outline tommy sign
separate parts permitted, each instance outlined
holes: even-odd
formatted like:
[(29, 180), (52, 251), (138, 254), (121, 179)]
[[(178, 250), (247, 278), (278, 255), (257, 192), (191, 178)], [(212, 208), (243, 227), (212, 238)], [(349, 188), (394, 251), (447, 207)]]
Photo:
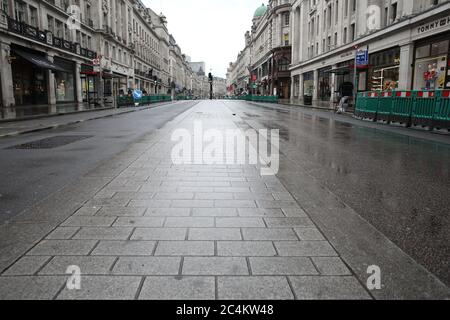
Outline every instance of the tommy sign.
[(441, 29), (445, 27), (450, 25), (450, 16), (447, 17), (443, 18), (442, 18), (426, 24), (422, 25), (417, 28), (417, 32), (419, 35), (421, 34), (430, 32)]

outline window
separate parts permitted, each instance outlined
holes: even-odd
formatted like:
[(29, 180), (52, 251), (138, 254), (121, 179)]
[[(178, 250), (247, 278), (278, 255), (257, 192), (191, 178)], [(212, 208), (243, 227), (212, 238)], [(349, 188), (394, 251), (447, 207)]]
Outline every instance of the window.
[(47, 25), (48, 30), (54, 34), (55, 32), (54, 27), (55, 29), (54, 22), (54, 18), (48, 15), (47, 16), (47, 23), (48, 27)]
[(289, 26), (290, 22), (290, 13), (288, 12), (286, 13), (284, 13), (284, 26)]
[(353, 42), (356, 38), (356, 27), (354, 23), (351, 26), (351, 39)]
[(24, 2), (20, 1), (15, 1), (15, 19), (21, 22), (26, 22), (26, 6)]
[(38, 19), (37, 8), (33, 7), (34, 6), (29, 6), (30, 17), (30, 21), (29, 22), (31, 26), (38, 27)]
[(394, 22), (396, 21), (397, 17), (398, 10), (397, 9), (397, 3), (393, 3), (395, 4), (392, 4), (391, 9), (391, 21)]
[(4, 12), (8, 13), (8, 0), (1, 0), (0, 3), (0, 10), (2, 10)]
[(347, 44), (348, 40), (348, 29), (346, 28), (344, 28), (343, 43), (346, 44)]

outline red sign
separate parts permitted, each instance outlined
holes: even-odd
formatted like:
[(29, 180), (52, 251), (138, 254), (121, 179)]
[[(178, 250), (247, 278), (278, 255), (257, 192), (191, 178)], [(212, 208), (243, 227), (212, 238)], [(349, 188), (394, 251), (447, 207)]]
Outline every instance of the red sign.
[(253, 80), (251, 81), (256, 81), (257, 79), (257, 75), (253, 74), (251, 79)]

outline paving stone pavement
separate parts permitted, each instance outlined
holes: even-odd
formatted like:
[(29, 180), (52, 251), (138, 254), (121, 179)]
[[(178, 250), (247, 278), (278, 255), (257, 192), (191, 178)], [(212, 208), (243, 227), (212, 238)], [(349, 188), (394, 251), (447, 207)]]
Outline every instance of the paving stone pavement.
[[(139, 142), (140, 153), (133, 152), (112, 160), (129, 164), (120, 173), (112, 175), (108, 168), (100, 168), (91, 175), (101, 178), (110, 177), (110, 182), (37, 243), (14, 263), (4, 270), (0, 277), (0, 299), (235, 299), (371, 299), (369, 293), (352, 273), (320, 231), (275, 176), (261, 176), (259, 168), (253, 165), (205, 164), (173, 165), (171, 154), (175, 142), (170, 142), (173, 129), (184, 128), (192, 131), (195, 121), (201, 121), (204, 129), (237, 129), (231, 112), (220, 102), (199, 104), (152, 135)], [(66, 285), (69, 276), (66, 272), (69, 266), (78, 266), (81, 271), (81, 290), (69, 290)]]

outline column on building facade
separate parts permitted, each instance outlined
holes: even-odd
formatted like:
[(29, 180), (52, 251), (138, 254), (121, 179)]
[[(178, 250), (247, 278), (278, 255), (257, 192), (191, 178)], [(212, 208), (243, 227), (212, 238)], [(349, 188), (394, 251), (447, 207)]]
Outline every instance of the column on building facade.
[[(331, 93), (331, 97), (330, 101), (333, 102), (335, 101), (337, 94), (336, 92), (338, 91), (337, 84), (337, 77), (336, 73), (332, 72), (331, 75), (331, 80), (330, 78), (331, 83), (330, 87)], [(332, 69), (337, 69), (338, 67), (338, 65), (336, 64), (332, 66)]]
[(80, 76), (81, 68), (81, 63), (77, 61), (76, 64), (75, 71), (76, 91), (76, 101), (78, 105), (78, 109), (81, 110), (84, 108), (83, 102), (82, 89), (81, 74)]
[[(48, 109), (49, 114), (57, 113), (56, 112), (56, 92), (55, 81), (55, 77), (54, 73), (50, 70), (47, 70), (48, 88), (48, 97), (49, 111)], [(48, 53), (47, 58), (50, 62), (54, 62), (54, 58), (53, 54), (49, 54)]]
[(0, 56), (0, 77), (2, 104), (3, 109), (2, 111), (4, 119), (15, 118), (15, 109), (13, 108), (15, 104), (12, 75), (12, 68), (11, 64), (9, 60), (10, 54), (10, 45), (5, 43), (1, 43), (0, 48), (1, 51)]
[(302, 100), (304, 95), (304, 78), (302, 74), (299, 74), (299, 100)]
[(319, 98), (319, 72), (317, 68), (315, 71), (314, 69), (314, 87), (313, 96), (313, 100), (318, 100)]
[(400, 60), (399, 77), (399, 81), (398, 90), (412, 90), (412, 84), (413, 70), (412, 65), (414, 61), (414, 43), (410, 42), (412, 43), (400, 44)]

